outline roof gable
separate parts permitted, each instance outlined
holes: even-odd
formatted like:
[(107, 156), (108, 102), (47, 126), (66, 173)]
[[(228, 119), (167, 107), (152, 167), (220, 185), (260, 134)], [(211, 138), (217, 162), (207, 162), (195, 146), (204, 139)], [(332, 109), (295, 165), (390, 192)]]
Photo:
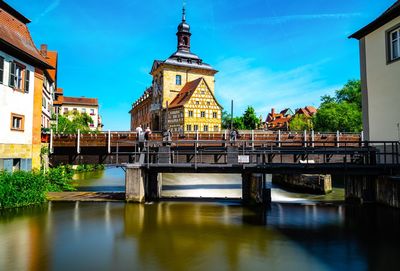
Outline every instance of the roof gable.
[(400, 1), (397, 1), (376, 19), (367, 25), (350, 36), (348, 37), (350, 38), (354, 38), (359, 40), (376, 30), (387, 23), (400, 16)]
[(193, 81), (187, 82), (185, 85), (173, 100), (169, 106), (171, 108), (183, 106), (186, 102), (190, 100), (191, 97), (202, 80), (205, 80), (201, 77)]
[(19, 13), (6, 4), (2, 1), (0, 1), (0, 42), (1, 48), (9, 51), (13, 54), (21, 54), (25, 58), (24, 61), (28, 62), (33, 63), (39, 67), (49, 69), (53, 68), (40, 53), (35, 46), (31, 36), (28, 28), (26, 24), (30, 21), (24, 17)]

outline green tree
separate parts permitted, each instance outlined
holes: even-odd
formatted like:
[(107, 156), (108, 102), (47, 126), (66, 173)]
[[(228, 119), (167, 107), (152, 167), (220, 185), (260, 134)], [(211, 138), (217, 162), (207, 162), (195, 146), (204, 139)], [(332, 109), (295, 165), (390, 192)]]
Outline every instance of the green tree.
[(231, 116), (228, 112), (224, 110), (223, 112), (222, 110), (222, 128), (225, 129), (229, 129), (231, 124)]
[(255, 112), (254, 108), (250, 106), (249, 105), (243, 115), (243, 121), (244, 129), (253, 130), (251, 129), (256, 129), (258, 126), (260, 121)]
[(55, 124), (52, 125), (52, 129), (54, 130), (58, 129), (57, 133), (70, 134), (76, 134), (79, 129), (81, 133), (90, 133), (94, 132), (90, 129), (90, 124), (93, 124), (93, 119), (86, 113), (81, 113), (74, 111), (72, 112), (68, 112), (67, 114), (61, 115), (58, 116), (58, 126), (57, 128)]
[(362, 106), (361, 83), (360, 80), (349, 80), (342, 89), (336, 91), (336, 102), (339, 103), (346, 102), (351, 104), (355, 104), (359, 107), (360, 111)]
[(362, 104), (361, 85), (360, 80), (349, 80), (342, 89), (335, 91), (335, 97), (327, 96), (322, 96), (321, 99), (322, 103), (313, 120), (315, 129), (319, 131), (328, 131), (332, 132), (336, 131), (353, 132), (360, 132), (362, 129)]
[(233, 128), (240, 130), (242, 130), (246, 129), (243, 121), (243, 117), (234, 117), (233, 120)]
[(290, 131), (297, 131), (312, 130), (313, 128), (313, 124), (312, 119), (308, 118), (303, 115), (295, 115), (291, 120), (289, 125)]
[(340, 103), (331, 103), (323, 104), (318, 111), (314, 119), (316, 130), (321, 131), (328, 131), (332, 132), (336, 131), (351, 132), (360, 132), (362, 129), (361, 112), (357, 104), (351, 103), (344, 102)]

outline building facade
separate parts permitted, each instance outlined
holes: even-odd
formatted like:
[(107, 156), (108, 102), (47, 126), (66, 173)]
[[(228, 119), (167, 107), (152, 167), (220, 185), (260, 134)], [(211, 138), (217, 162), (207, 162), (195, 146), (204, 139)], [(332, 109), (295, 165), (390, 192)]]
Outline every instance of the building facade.
[(41, 124), (42, 130), (47, 130), (51, 128), (52, 115), (55, 113), (53, 103), (54, 105), (56, 86), (57, 88), (57, 69), (58, 55), (56, 51), (48, 51), (47, 45), (42, 44), (40, 50), (43, 57), (46, 58), (47, 62), (52, 65), (55, 69), (46, 69), (44, 73), (44, 77), (42, 91), (43, 95), (42, 96), (42, 113)]
[(151, 116), (150, 112), (152, 100), (152, 89), (150, 86), (144, 93), (136, 102), (132, 104), (132, 108), (129, 112), (131, 115), (131, 131), (135, 131), (136, 127), (140, 126), (144, 129), (151, 126)]
[(90, 129), (94, 131), (101, 131), (103, 126), (99, 112), (98, 98), (75, 97), (71, 97), (63, 96), (62, 103), (60, 108), (61, 114), (65, 115), (70, 112), (74, 112), (85, 113), (89, 115), (92, 118), (93, 122), (90, 126)]
[(399, 107), (400, 96), (400, 1), (398, 1), (375, 20), (349, 37), (359, 39), (360, 56), (363, 121), (363, 127), (365, 139), (374, 141), (383, 140), (400, 140), (400, 105)]
[(204, 78), (201, 77), (193, 81), (186, 83), (185, 85), (171, 103), (169, 107), (168, 124), (169, 129), (173, 132), (178, 132), (182, 131), (187, 132), (221, 132), (221, 108)]
[[(221, 130), (221, 109), (215, 98), (215, 74), (218, 72), (208, 64), (204, 63), (202, 59), (191, 51), (191, 36), (190, 27), (186, 21), (185, 10), (183, 10), (182, 21), (178, 26), (177, 39), (177, 51), (165, 60), (154, 60), (150, 74), (153, 76), (152, 91), (152, 97), (149, 114), (151, 121), (151, 129), (155, 130), (172, 129), (176, 130), (178, 126), (183, 126), (182, 129), (188, 132), (188, 127), (194, 132), (194, 126), (198, 127), (198, 131), (202, 132), (206, 128), (208, 131)], [(184, 117), (187, 112), (182, 112), (182, 110), (192, 111), (188, 109), (190, 104), (177, 106), (174, 103), (171, 109), (171, 104), (176, 100), (185, 88), (190, 88), (195, 81), (201, 79), (206, 89), (204, 97), (200, 97), (190, 94), (192, 98), (197, 100), (196, 108), (193, 108), (193, 114), (198, 111), (200, 115), (197, 114), (192, 117)], [(203, 110), (206, 115), (216, 113), (216, 118), (201, 117)], [(131, 109), (131, 115), (136, 113), (135, 107), (140, 107), (142, 103), (138, 103)], [(189, 121), (190, 118), (190, 123), (185, 124), (185, 120)], [(138, 117), (132, 116), (131, 120)], [(180, 115), (184, 115), (178, 118), (176, 117)], [(172, 126), (169, 127), (170, 122)]]
[(0, 120), (0, 170), (4, 169), (9, 170), (16, 170), (20, 169), (27, 170), (40, 168), (41, 134), (42, 92), (44, 77), (44, 71), (53, 68), (35, 47), (27, 25), (30, 21), (20, 13), (4, 2), (0, 0)]

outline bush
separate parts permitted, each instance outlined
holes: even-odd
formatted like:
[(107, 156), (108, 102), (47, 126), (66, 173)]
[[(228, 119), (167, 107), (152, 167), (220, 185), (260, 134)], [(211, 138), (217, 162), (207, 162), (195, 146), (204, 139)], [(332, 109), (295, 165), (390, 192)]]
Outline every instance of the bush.
[(39, 172), (29, 172), (19, 171), (12, 173), (1, 171), (0, 174), (0, 209), (7, 208), (24, 206), (33, 204), (37, 204), (42, 203), (46, 201), (46, 194), (48, 185), (45, 176)]
[(46, 201), (46, 192), (71, 191), (75, 190), (72, 184), (73, 169), (69, 166), (61, 166), (59, 167), (50, 169), (45, 173), (38, 171), (27, 172), (23, 171), (17, 171), (12, 173), (4, 171), (0, 171), (0, 209), (25, 206), (42, 203)]
[(72, 191), (77, 190), (73, 187), (72, 182), (73, 182), (72, 178), (74, 173), (71, 167), (71, 166), (66, 165), (68, 166), (60, 166), (55, 168), (51, 168), (47, 171), (46, 175), (46, 179), (48, 184), (47, 190), (50, 192), (68, 191)]
[(106, 167), (102, 164), (79, 164), (75, 170), (77, 172), (91, 172), (99, 170), (104, 170), (105, 168)]

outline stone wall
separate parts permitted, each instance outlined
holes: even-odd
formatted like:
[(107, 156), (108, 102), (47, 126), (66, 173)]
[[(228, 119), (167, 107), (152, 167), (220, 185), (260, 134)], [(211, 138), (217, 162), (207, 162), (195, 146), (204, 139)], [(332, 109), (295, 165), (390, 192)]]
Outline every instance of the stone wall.
[(391, 206), (391, 207), (400, 208), (400, 176), (395, 177), (393, 176), (382, 176), (378, 178), (376, 186), (376, 201), (383, 204)]
[(326, 194), (332, 192), (332, 184), (331, 175), (304, 174), (274, 174), (272, 177), (272, 182), (281, 186), (301, 192), (305, 192), (315, 194)]

